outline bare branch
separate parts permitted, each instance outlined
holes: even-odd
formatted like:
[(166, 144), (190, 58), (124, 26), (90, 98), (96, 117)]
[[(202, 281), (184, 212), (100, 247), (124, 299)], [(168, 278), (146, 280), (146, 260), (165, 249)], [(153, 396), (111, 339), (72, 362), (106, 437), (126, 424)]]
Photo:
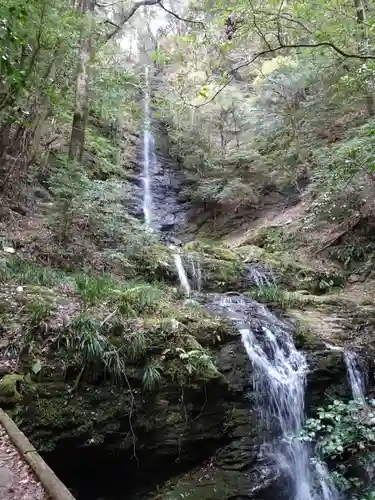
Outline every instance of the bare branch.
[(124, 17), (116, 28), (106, 36), (105, 41), (107, 42), (110, 40), (119, 33), (119, 32), (123, 27), (132, 17), (137, 11), (137, 10), (143, 6), (149, 6), (156, 5), (160, 4), (160, 0), (142, 0), (140, 1), (135, 3)]
[(264, 42), (269, 50), (271, 47), (267, 39), (266, 40), (266, 35), (262, 32), (257, 23), (257, 21), (254, 7), (251, 0), (249, 0), (249, 3), (251, 7), (253, 14), (253, 20), (254, 26), (257, 32), (260, 37)]
[(161, 3), (161, 0), (142, 0), (135, 3), (121, 21), (112, 32), (111, 32), (106, 36), (105, 41), (107, 42), (117, 35), (123, 27), (133, 16), (137, 11), (137, 10), (143, 6), (151, 6), (155, 5), (159, 7), (163, 10), (177, 19), (184, 22), (188, 23), (197, 24), (204, 27), (204, 24), (200, 21), (196, 21), (192, 19), (188, 19), (180, 17), (180, 16), (167, 8)]
[(201, 26), (204, 27), (204, 23), (200, 21), (196, 21), (192, 19), (188, 19), (180, 17), (179, 15), (168, 9), (160, 2), (159, 3), (159, 7), (172, 16), (179, 20), (187, 23), (196, 24)]
[(191, 105), (194, 107), (199, 108), (208, 104), (214, 100), (233, 80), (237, 71), (250, 65), (264, 55), (280, 51), (284, 49), (293, 49), (308, 48), (313, 49), (321, 47), (329, 48), (345, 58), (350, 59), (371, 60), (375, 60), (375, 55), (363, 55), (356, 53), (350, 53), (346, 52), (330, 42), (321, 42), (313, 44), (304, 43), (294, 44), (281, 44), (278, 46), (273, 48), (269, 48), (256, 54), (249, 60), (237, 66), (230, 71), (230, 75), (228, 79), (221, 88), (217, 90), (213, 96), (207, 101), (198, 105)]

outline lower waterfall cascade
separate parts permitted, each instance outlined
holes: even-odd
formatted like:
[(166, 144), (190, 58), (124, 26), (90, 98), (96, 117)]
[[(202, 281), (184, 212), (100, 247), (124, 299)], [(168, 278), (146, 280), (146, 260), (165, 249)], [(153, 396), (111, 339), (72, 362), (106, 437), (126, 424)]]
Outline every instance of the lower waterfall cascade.
[(352, 393), (353, 400), (354, 400), (361, 404), (365, 404), (366, 382), (364, 372), (361, 368), (360, 364), (360, 360), (357, 354), (352, 350), (346, 349), (348, 350), (344, 350), (344, 358), (347, 369), (349, 381)]
[[(302, 429), (304, 421), (304, 403), (306, 375), (308, 371), (307, 361), (303, 353), (297, 350), (291, 337), (290, 328), (263, 305), (240, 296), (221, 296), (216, 299), (216, 311), (220, 311), (236, 325), (240, 333), (246, 352), (253, 367), (253, 382), (256, 394), (259, 414), (270, 434), (276, 434), (275, 438), (262, 444), (262, 452), (276, 465), (286, 479), (288, 492), (286, 498), (297, 500), (337, 500), (339, 496), (324, 464), (319, 461), (312, 462), (312, 453), (309, 445), (295, 438)], [(246, 302), (251, 304), (256, 321), (251, 320), (242, 312)]]

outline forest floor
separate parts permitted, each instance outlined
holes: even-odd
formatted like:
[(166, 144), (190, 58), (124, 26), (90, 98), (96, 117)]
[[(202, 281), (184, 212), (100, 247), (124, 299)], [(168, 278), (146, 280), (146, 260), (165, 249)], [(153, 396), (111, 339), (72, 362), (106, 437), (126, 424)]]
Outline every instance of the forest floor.
[(17, 449), (8, 436), (4, 428), (0, 424), (0, 496), (1, 500), (49, 500), (49, 497), (44, 490), (42, 486), (35, 477), (33, 472), (23, 459)]

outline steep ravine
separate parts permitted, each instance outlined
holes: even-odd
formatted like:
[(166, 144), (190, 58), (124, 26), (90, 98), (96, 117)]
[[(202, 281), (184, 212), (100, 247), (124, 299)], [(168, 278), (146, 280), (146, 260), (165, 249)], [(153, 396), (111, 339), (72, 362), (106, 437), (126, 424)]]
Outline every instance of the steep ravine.
[[(312, 449), (291, 439), (290, 434), (298, 433), (306, 416), (314, 415), (317, 407), (335, 398), (346, 400), (363, 392), (362, 375), (368, 375), (367, 393), (371, 394), (373, 362), (375, 350), (375, 314), (372, 309), (340, 298), (338, 291), (346, 277), (334, 266), (323, 266), (246, 244), (232, 250), (218, 242), (202, 241), (186, 232), (186, 206), (178, 200), (183, 179), (170, 162), (157, 154), (157, 140), (153, 137), (152, 115), (147, 95), (145, 101), (144, 135), (139, 145), (139, 171), (134, 212), (148, 224), (150, 240), (138, 257), (138, 267), (151, 283), (163, 284), (163, 293), (155, 309), (145, 300), (137, 315), (115, 318), (107, 313), (99, 320), (114, 346), (123, 346), (132, 352), (139, 339), (145, 343), (140, 354), (126, 361), (126, 380), (112, 380), (101, 366), (88, 365), (81, 379), (81, 366), (73, 356), (57, 346), (62, 330), (51, 333), (45, 351), (36, 352), (43, 362), (43, 372), (30, 377), (30, 360), (25, 361), (25, 375), (4, 375), (0, 387), (0, 404), (8, 410), (79, 500), (187, 499), (192, 500), (335, 500), (336, 493), (322, 464), (311, 466)], [(160, 379), (149, 389), (144, 386), (144, 375), (151, 366), (159, 370)]]
[[(233, 370), (239, 370), (246, 381), (253, 381), (241, 387), (241, 396), (247, 402), (242, 409), (243, 423), (231, 421), (232, 428), (228, 436), (231, 443), (218, 450), (202, 468), (197, 469), (167, 486), (162, 495), (156, 494), (155, 498), (208, 498), (213, 499), (274, 497), (276, 491), (282, 491), (278, 498), (293, 498), (297, 500), (335, 500), (340, 497), (325, 465), (319, 461), (312, 465), (312, 452), (308, 444), (304, 444), (293, 438), (302, 428), (305, 415), (305, 381), (308, 373), (318, 374), (320, 367), (316, 366), (310, 372), (306, 355), (296, 349), (293, 339), (294, 326), (278, 318), (264, 306), (232, 291), (244, 287), (243, 278), (232, 287), (228, 282), (227, 294), (212, 295), (192, 294), (206, 307), (230, 320), (234, 325), (240, 336), (230, 347), (233, 360), (221, 359), (221, 351), (217, 357), (216, 364), (221, 373), (228, 371), (230, 389)], [(144, 194), (145, 220), (153, 229), (152, 213), (156, 221), (161, 219), (157, 203), (152, 203), (154, 186), (154, 195), (157, 200), (159, 187), (153, 183), (153, 171), (150, 167), (149, 157), (157, 164), (153, 138), (150, 129), (148, 95), (146, 95), (145, 139), (148, 143), (145, 149), (143, 176), (146, 189)], [(180, 283), (186, 295), (190, 297), (196, 283), (196, 292), (201, 292), (201, 286), (205, 284), (205, 271), (200, 253), (184, 252), (182, 258), (180, 249), (172, 247)], [(358, 397), (360, 374), (355, 354), (348, 355), (346, 351), (341, 359), (336, 358), (336, 369), (340, 366), (343, 373), (345, 364), (349, 374), (349, 385), (341, 389), (347, 397), (352, 392)], [(249, 286), (262, 287), (275, 284), (264, 269), (255, 264), (246, 267), (245, 283)], [(330, 386), (343, 385), (333, 375)], [(184, 262), (189, 266), (193, 288), (190, 284)], [(309, 376), (308, 391), (312, 386), (314, 377)], [(332, 388), (325, 386), (320, 397), (324, 398), (325, 390)], [(325, 346), (324, 353), (329, 354), (330, 349)]]

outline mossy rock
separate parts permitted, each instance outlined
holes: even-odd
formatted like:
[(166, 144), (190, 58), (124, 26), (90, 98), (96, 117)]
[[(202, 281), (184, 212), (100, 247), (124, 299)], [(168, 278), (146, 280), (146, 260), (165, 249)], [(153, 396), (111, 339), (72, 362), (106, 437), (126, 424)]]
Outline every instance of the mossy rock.
[(238, 255), (234, 251), (227, 247), (208, 243), (198, 240), (193, 241), (195, 242), (189, 242), (188, 244), (184, 245), (183, 250), (186, 252), (193, 252), (198, 253), (203, 256), (215, 259), (229, 261), (233, 261), (238, 260)]
[[(127, 414), (131, 404), (131, 396), (128, 390), (105, 384), (101, 387), (85, 385), (80, 390), (72, 392), (73, 386), (62, 382), (50, 382), (44, 381), (27, 387), (12, 414), (17, 423), (30, 438), (40, 451), (45, 452), (52, 451), (58, 443), (73, 439), (82, 444), (90, 440), (94, 444), (100, 443), (117, 433), (121, 422), (116, 422), (115, 415), (120, 413)], [(127, 441), (126, 435), (121, 433), (117, 435), (118, 447), (131, 446), (131, 440)]]
[(153, 497), (153, 500), (175, 500), (179, 499), (196, 500), (222, 500), (234, 497), (239, 491), (243, 490), (246, 482), (243, 472), (237, 471), (211, 470), (208, 466), (207, 469), (194, 477), (190, 478), (186, 477), (180, 481), (167, 492)]
[(9, 374), (4, 376), (1, 380), (0, 385), (0, 406), (7, 408), (15, 406), (19, 402), (21, 401), (23, 397), (21, 393), (25, 378), (23, 375), (15, 374)]
[(238, 332), (230, 322), (220, 318), (209, 317), (207, 318), (201, 318), (196, 321), (190, 322), (187, 326), (189, 333), (198, 340), (201, 345), (208, 347), (212, 347), (217, 346), (226, 342), (232, 338), (238, 336)]
[(335, 288), (340, 287), (345, 283), (346, 279), (345, 273), (339, 268), (330, 264), (323, 264), (319, 262), (314, 263), (308, 262), (298, 259), (292, 254), (281, 252), (271, 252), (253, 245), (247, 245), (236, 249), (236, 253), (242, 258), (245, 263), (252, 263), (261, 264), (269, 268), (271, 268), (279, 286), (283, 286), (290, 290), (306, 290), (314, 294), (321, 294), (326, 293)]
[(255, 245), (248, 245), (237, 248), (235, 251), (236, 255), (237, 255), (245, 262), (249, 262), (249, 263), (253, 262), (260, 263), (267, 262), (271, 258), (269, 253), (265, 250)]
[(153, 245), (145, 246), (137, 251), (137, 254), (132, 258), (135, 262), (137, 273), (146, 278), (159, 279), (165, 279), (169, 281), (176, 281), (177, 277), (171, 250), (166, 245), (158, 244)]
[(247, 277), (248, 271), (245, 265), (238, 259), (229, 261), (205, 257), (202, 262), (204, 288), (209, 291), (221, 292), (230, 291), (240, 291), (245, 290), (249, 287)]

